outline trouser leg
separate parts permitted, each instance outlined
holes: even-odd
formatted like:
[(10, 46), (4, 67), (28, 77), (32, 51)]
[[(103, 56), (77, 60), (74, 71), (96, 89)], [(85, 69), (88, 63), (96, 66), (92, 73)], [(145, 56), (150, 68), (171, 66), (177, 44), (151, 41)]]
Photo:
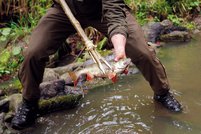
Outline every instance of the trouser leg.
[(42, 18), (36, 28), (33, 32), (30, 41), (29, 46), (25, 53), (25, 58), (21, 66), (21, 68), (19, 72), (19, 78), (22, 84), (23, 88), (23, 97), (28, 100), (34, 100), (39, 99), (40, 95), (39, 84), (42, 82), (44, 70), (46, 63), (49, 59), (49, 55), (50, 55), (56, 52), (61, 45), (64, 40), (72, 33), (76, 31), (74, 29), (73, 27), (68, 20), (66, 16), (60, 7), (53, 7), (48, 10), (48, 11), (46, 15)]
[(149, 83), (153, 90), (155, 94), (161, 95), (167, 93), (170, 87), (168, 81), (164, 66), (163, 66), (159, 60), (156, 56), (154, 49), (150, 49), (148, 46), (146, 41), (145, 40), (143, 32), (141, 28), (137, 23), (134, 17), (128, 12), (127, 11), (127, 16), (126, 20), (128, 24), (129, 34), (129, 36), (127, 40), (126, 49), (126, 55), (131, 58), (133, 63), (137, 66), (145, 78)]

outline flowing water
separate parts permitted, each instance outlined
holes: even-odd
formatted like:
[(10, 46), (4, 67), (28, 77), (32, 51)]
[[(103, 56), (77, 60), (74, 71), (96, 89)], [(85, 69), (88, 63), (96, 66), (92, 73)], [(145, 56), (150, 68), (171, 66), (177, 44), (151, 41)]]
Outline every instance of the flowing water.
[(159, 57), (165, 66), (167, 71), (172, 90), (177, 99), (184, 105), (184, 111), (179, 114), (169, 112), (158, 104), (152, 100), (153, 93), (149, 86), (140, 73), (134, 75), (121, 77), (118, 83), (113, 84), (106, 82), (92, 89), (86, 94), (84, 99), (78, 107), (74, 109), (57, 112), (39, 118), (35, 128), (27, 133), (36, 134), (91, 134), (95, 133), (100, 134), (155, 134), (197, 134), (201, 133), (201, 55), (201, 36), (197, 36), (195, 41), (194, 39), (189, 43), (176, 43), (174, 44), (170, 43), (163, 47), (158, 54)]

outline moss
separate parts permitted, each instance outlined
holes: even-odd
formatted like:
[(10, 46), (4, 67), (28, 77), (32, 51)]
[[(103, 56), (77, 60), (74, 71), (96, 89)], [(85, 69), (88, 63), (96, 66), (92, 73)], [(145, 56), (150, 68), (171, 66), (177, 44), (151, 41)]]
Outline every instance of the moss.
[[(79, 103), (83, 97), (82, 94), (75, 95), (71, 94), (66, 95), (58, 96), (48, 99), (43, 99), (39, 100), (39, 111), (38, 111), (40, 115), (46, 114), (52, 112), (59, 110), (72, 108), (79, 104)], [(14, 94), (10, 96), (9, 96), (4, 99), (0, 101), (0, 107), (2, 111), (1, 112), (11, 113), (15, 112), (18, 108), (22, 101), (22, 94)], [(9, 105), (6, 105), (7, 104)]]
[(48, 99), (41, 99), (39, 102), (39, 114), (44, 114), (55, 111), (63, 109), (68, 109), (73, 107), (77, 105), (83, 97), (82, 96), (81, 94), (77, 95), (74, 95), (70, 94), (68, 95), (64, 95), (55, 97)]
[(22, 88), (22, 86), (18, 78), (14, 78), (14, 79), (7, 81), (4, 82), (0, 84), (0, 89), (4, 91), (3, 92), (7, 95), (9, 95), (17, 92), (21, 92)]

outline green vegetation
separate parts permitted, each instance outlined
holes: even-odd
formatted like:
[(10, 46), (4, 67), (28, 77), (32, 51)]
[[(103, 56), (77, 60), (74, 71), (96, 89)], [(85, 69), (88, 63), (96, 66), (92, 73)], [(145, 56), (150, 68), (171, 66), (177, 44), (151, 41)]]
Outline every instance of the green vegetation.
[(194, 17), (199, 14), (201, 14), (201, 1), (199, 0), (148, 0), (150, 1), (144, 0), (125, 0), (125, 1), (135, 12), (135, 14), (139, 23), (143, 25), (149, 21), (161, 21), (168, 18), (169, 19), (175, 23), (173, 24), (179, 25), (183, 25), (182, 23), (192, 19)]
[(5, 49), (0, 53), (0, 76), (1, 76), (5, 74), (13, 74), (16, 70), (21, 62), (23, 61), (23, 57), (21, 53), (22, 51), (21, 47), (9, 47)]
[[(181, 23), (185, 22), (201, 12), (201, 1), (199, 0), (144, 0), (125, 0), (125, 1), (131, 8), (134, 12), (139, 23), (143, 25), (149, 21), (162, 21), (163, 19), (167, 19), (167, 18), (174, 22), (174, 24), (179, 25), (184, 25)], [(2, 22), (0, 22), (0, 27), (4, 26), (8, 27), (12, 29), (8, 35), (1, 36), (0, 41), (2, 41), (10, 39), (9, 34), (10, 35), (12, 35), (12, 39), (15, 38), (15, 39), (22, 38), (27, 34), (31, 32), (34, 27), (35, 27), (39, 20), (45, 13), (47, 9), (51, 6), (52, 2), (52, 0), (26, 0), (28, 1), (22, 0), (9, 0), (7, 1), (0, 1), (0, 12), (1, 12), (0, 16), (1, 20), (5, 20)], [(193, 29), (193, 24), (186, 24), (183, 26), (188, 26)], [(5, 33), (5, 30), (0, 30), (0, 35)]]
[(19, 25), (24, 27), (25, 26), (34, 27), (37, 23), (38, 21), (41, 17), (46, 11), (47, 8), (51, 6), (52, 2), (52, 0), (15, 0), (8, 0), (6, 1), (0, 1), (0, 5), (1, 19), (10, 20), (12, 24), (12, 21), (14, 21), (18, 23)]
[(23, 48), (19, 47), (15, 47), (16, 42), (24, 41), (23, 39), (26, 35), (30, 34), (32, 30), (37, 24), (39, 20), (45, 13), (47, 9), (51, 6), (53, 0), (8, 0), (6, 1), (0, 1), (0, 29), (0, 79), (3, 75), (12, 74), (15, 72), (19, 65), (23, 60), (22, 52)]
[(7, 27), (4, 29), (0, 29), (0, 44), (5, 43), (9, 43), (11, 39), (13, 44), (18, 41), (20, 40), (26, 35), (30, 33), (31, 33), (32, 29), (36, 26), (39, 20), (45, 13), (48, 7), (50, 7), (52, 3), (52, 0), (9, 0), (5, 1), (0, 1), (0, 27)]

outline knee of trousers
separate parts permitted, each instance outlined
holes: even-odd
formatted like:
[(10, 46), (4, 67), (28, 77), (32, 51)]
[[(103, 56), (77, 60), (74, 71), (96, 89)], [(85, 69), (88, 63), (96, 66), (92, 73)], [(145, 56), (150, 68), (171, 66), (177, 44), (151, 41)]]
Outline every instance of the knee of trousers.
[(25, 58), (25, 60), (27, 60), (33, 62), (37, 62), (44, 63), (48, 61), (49, 60), (49, 56), (47, 55), (45, 51), (38, 49), (27, 49), (24, 54)]
[(149, 50), (141, 52), (139, 56), (137, 56), (139, 57), (135, 59), (136, 62), (140, 62), (138, 61), (143, 62), (147, 64), (148, 63), (155, 64), (153, 63), (158, 62), (158, 59), (157, 58), (154, 50)]

